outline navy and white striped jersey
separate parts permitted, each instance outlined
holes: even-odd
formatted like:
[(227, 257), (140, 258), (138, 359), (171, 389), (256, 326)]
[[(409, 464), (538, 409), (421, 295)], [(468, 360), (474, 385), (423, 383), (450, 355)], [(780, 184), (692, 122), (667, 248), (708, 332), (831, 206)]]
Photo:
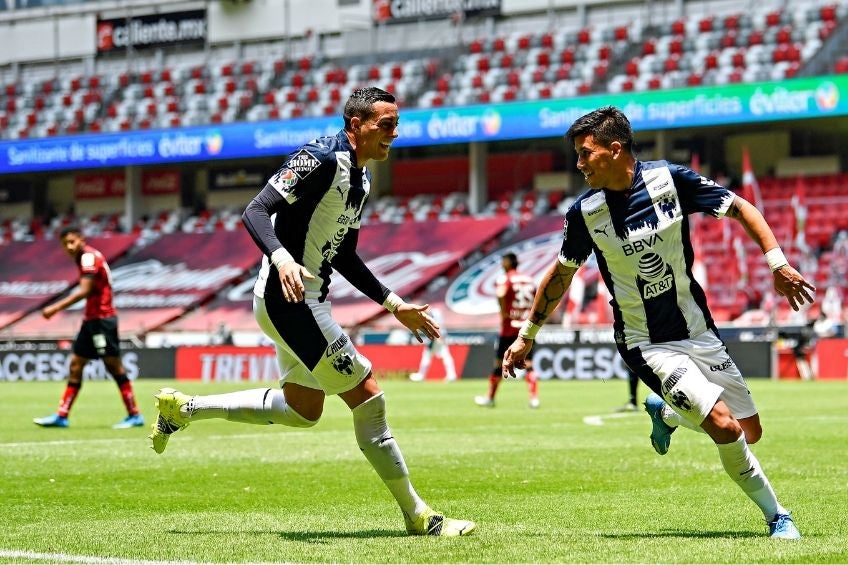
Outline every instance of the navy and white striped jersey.
[(590, 190), (579, 197), (566, 214), (563, 243), (558, 260), (565, 266), (578, 268), (595, 251), (600, 272), (612, 296), (616, 342), (628, 350), (643, 344), (680, 340), (694, 337), (715, 326), (707, 306), (705, 293), (692, 274), (694, 255), (690, 239), (688, 215), (699, 211), (720, 218), (725, 215), (735, 196), (731, 191), (684, 167), (663, 161), (637, 162), (632, 186), (628, 191)]
[(264, 189), (251, 201), (243, 215), (244, 224), (265, 256), (254, 289), (256, 296), (265, 297), (267, 290), (279, 290), (280, 286), (276, 269), (269, 261), (270, 255), (281, 245), (301, 264), (316, 278), (303, 280), (306, 300), (325, 301), (334, 267), (362, 292), (376, 301), (381, 303), (389, 291), (377, 281), (355, 252), (362, 210), (370, 191), (370, 173), (365, 167), (357, 168), (355, 152), (343, 130), (334, 136), (319, 138), (303, 146), (289, 156), (282, 166), (268, 181)]

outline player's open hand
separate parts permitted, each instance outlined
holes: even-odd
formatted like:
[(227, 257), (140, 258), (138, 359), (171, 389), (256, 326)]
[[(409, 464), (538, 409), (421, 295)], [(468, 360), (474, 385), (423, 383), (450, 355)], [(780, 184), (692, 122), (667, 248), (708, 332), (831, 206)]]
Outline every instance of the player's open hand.
[(279, 275), (282, 286), (283, 297), (288, 302), (299, 302), (303, 301), (305, 288), (303, 283), (303, 279), (314, 279), (315, 277), (303, 266), (293, 261), (289, 261), (278, 268)]
[(798, 311), (803, 303), (812, 304), (814, 301), (815, 286), (804, 279), (804, 278), (799, 272), (789, 265), (784, 265), (773, 272), (774, 278), (774, 288), (779, 295), (786, 297), (794, 311)]
[(502, 361), (502, 373), (503, 377), (507, 377), (516, 378), (515, 369), (526, 369), (526, 358), (533, 346), (533, 340), (526, 340), (519, 336), (507, 350)]
[(405, 303), (398, 306), (394, 313), (395, 317), (406, 327), (410, 330), (419, 342), (423, 343), (423, 336), (433, 340), (440, 338), (438, 323), (426, 312), (430, 305), (420, 305)]

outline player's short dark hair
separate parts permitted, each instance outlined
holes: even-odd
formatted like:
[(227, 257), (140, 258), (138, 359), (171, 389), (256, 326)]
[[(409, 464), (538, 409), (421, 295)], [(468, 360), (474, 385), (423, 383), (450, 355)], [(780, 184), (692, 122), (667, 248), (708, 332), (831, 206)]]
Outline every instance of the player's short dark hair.
[(619, 141), (627, 152), (632, 153), (633, 145), (633, 134), (630, 122), (623, 112), (612, 106), (607, 106), (595, 110), (577, 119), (564, 135), (571, 145), (577, 137), (591, 134), (596, 142), (605, 147), (609, 147), (612, 142)]
[(508, 252), (503, 255), (502, 258), (508, 260), (513, 268), (517, 268), (519, 263), (518, 259), (516, 254), (512, 252)]
[(343, 113), (345, 130), (350, 130), (352, 117), (358, 117), (362, 120), (366, 120), (374, 114), (373, 105), (377, 102), (381, 102), (395, 103), (395, 98), (392, 94), (377, 87), (366, 87), (354, 91), (348, 99), (345, 105)]
[(68, 235), (72, 233), (82, 236), (83, 234), (82, 230), (78, 226), (74, 225), (68, 225), (62, 229), (59, 233), (60, 240), (61, 239)]

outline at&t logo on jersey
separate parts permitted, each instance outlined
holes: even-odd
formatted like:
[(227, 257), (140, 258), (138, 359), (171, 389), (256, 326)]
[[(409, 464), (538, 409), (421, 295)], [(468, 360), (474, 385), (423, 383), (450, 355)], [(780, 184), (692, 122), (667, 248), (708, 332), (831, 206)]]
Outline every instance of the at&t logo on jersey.
[(643, 299), (649, 299), (654, 298), (674, 288), (674, 279), (673, 272), (670, 266), (665, 264), (661, 258), (655, 253), (648, 253), (639, 259), (639, 270), (640, 276), (638, 281), (642, 294)]

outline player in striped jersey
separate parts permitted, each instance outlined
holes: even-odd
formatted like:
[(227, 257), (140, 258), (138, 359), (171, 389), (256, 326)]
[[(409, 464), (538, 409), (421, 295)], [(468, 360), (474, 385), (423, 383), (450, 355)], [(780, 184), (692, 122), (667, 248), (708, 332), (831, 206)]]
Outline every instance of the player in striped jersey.
[(457, 536), (470, 534), (477, 526), (471, 521), (451, 519), (431, 509), (414, 490), (402, 453), (387, 423), (384, 395), (372, 373), (371, 364), (333, 318), (327, 298), (331, 274), (335, 269), (368, 298), (383, 305), (420, 341), (439, 338), (438, 325), (427, 313), (428, 306), (406, 303), (377, 279), (356, 252), (362, 210), (370, 191), (370, 173), (365, 167), (368, 162), (385, 160), (398, 133), (398, 109), (392, 94), (374, 87), (353, 91), (344, 108), (344, 128), (335, 135), (318, 138), (295, 151), (246, 208), (242, 220), (263, 255), (262, 267), (254, 287), (254, 314), (261, 329), (275, 343), (283, 390), (264, 388), (219, 395), (191, 396), (172, 389), (162, 389), (157, 396), (158, 416), (151, 439), (154, 451), (162, 454), (171, 435), (195, 421), (213, 418), (260, 425), (277, 424), (301, 428), (313, 427), (321, 417), (326, 395), (338, 395), (352, 411), (354, 433), (358, 446), (397, 502), (403, 514), (407, 532), (413, 535)]
[(727, 216), (739, 222), (762, 251), (773, 273), (775, 292), (787, 298), (793, 310), (812, 301), (813, 286), (788, 264), (769, 225), (755, 207), (732, 192), (686, 168), (663, 161), (643, 162), (634, 157), (631, 125), (622, 111), (608, 106), (594, 111), (576, 120), (565, 136), (578, 154), (577, 166), (590, 188), (567, 211), (560, 255), (545, 275), (535, 297), (533, 311), (504, 357), (503, 370), (508, 373), (523, 365), (540, 325), (555, 309), (577, 270), (594, 250), (605, 283), (612, 296), (615, 340), (623, 358), (653, 392), (644, 403), (652, 421), (651, 443), (659, 454), (667, 453), (671, 434), (680, 425), (707, 433), (716, 445), (725, 471), (760, 508), (773, 538), (796, 539), (801, 537), (788, 511), (780, 504), (760, 464), (748, 447), (760, 439), (762, 432), (758, 413), (744, 380), (720, 339), (707, 305), (705, 293), (692, 275), (693, 252), (690, 240), (688, 215), (701, 212), (719, 218)]

